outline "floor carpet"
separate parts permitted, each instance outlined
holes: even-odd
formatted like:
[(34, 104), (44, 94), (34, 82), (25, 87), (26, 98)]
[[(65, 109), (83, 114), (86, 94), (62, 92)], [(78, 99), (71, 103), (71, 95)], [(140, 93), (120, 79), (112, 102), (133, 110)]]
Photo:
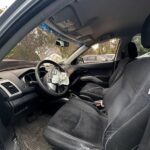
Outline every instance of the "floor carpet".
[(30, 123), (24, 120), (19, 120), (21, 121), (17, 122), (16, 129), (16, 133), (19, 141), (21, 145), (21, 149), (24, 150), (53, 150), (49, 146), (45, 140), (43, 136), (43, 131), (46, 126), (47, 125), (50, 118), (50, 116), (48, 115), (39, 115), (35, 120)]

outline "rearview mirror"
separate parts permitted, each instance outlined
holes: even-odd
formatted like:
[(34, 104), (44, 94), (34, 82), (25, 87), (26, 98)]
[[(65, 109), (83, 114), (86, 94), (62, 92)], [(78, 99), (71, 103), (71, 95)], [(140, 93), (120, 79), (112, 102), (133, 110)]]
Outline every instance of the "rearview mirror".
[(57, 41), (56, 39), (56, 45), (58, 46), (65, 47), (69, 47), (69, 42), (61, 40), (62, 39), (58, 39)]

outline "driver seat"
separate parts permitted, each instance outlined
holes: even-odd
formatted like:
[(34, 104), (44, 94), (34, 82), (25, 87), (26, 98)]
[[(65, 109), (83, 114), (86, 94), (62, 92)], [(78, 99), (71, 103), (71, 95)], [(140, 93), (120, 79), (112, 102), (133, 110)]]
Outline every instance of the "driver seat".
[[(130, 150), (135, 148), (139, 144), (142, 137), (147, 124), (150, 112), (150, 97), (149, 93), (150, 87), (150, 58), (145, 58), (143, 59), (138, 59), (132, 62), (126, 66), (124, 73), (119, 80), (112, 85), (109, 89), (104, 97), (104, 101), (107, 113), (103, 113), (98, 110), (95, 106), (90, 103), (83, 101), (78, 98), (74, 98), (66, 104), (53, 116), (45, 130), (44, 135), (49, 144), (53, 146), (57, 150)], [(142, 39), (144, 39), (143, 46), (150, 49), (150, 35), (149, 31), (150, 25), (150, 16), (149, 16), (143, 26)]]

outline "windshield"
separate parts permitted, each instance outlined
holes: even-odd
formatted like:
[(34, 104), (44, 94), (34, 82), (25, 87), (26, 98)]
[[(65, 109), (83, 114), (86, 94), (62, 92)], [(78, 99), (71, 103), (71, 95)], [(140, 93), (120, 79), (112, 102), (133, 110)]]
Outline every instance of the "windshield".
[(51, 60), (56, 62), (57, 63), (61, 63), (68, 59), (68, 58), (79, 46), (78, 44), (66, 41), (68, 42), (68, 45), (63, 47), (64, 46), (60, 46), (56, 45), (56, 41), (61, 38), (56, 35), (59, 35), (55, 33), (46, 23), (43, 23), (37, 27), (24, 37), (10, 52), (3, 60), (0, 64), (0, 70), (4, 69), (6, 70), (11, 69), (27, 67), (31, 66), (35, 66), (39, 61), (44, 60)]

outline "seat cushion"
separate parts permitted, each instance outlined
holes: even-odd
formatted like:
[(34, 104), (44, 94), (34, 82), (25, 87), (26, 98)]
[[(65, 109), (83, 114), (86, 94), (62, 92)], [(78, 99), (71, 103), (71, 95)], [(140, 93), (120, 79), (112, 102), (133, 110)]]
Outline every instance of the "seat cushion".
[(60, 109), (54, 116), (50, 121), (44, 133), (45, 136), (49, 143), (53, 146), (59, 146), (60, 149), (68, 150), (85, 149), (92, 149), (94, 150), (102, 148), (101, 143), (104, 130), (106, 128), (107, 122), (107, 117), (103, 114), (99, 114), (100, 112), (95, 107), (95, 106), (88, 104), (79, 99), (75, 98), (74, 98)]
[(89, 100), (93, 101), (102, 100), (103, 98), (103, 92), (104, 88), (99, 85), (95, 83), (88, 83), (81, 89), (80, 94), (81, 99), (83, 97), (85, 99), (84, 95), (85, 96), (89, 97)]

